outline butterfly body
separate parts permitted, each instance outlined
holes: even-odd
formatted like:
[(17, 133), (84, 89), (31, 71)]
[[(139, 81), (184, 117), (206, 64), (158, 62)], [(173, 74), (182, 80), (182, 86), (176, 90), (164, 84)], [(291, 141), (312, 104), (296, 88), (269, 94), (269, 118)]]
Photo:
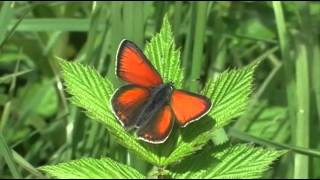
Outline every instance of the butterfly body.
[(137, 121), (136, 127), (139, 127), (144, 124), (149, 123), (149, 122), (153, 116), (161, 110), (165, 105), (169, 105), (172, 91), (173, 89), (173, 87), (172, 83), (166, 83), (168, 84), (163, 84), (157, 87), (150, 89), (151, 94), (149, 99), (144, 106), (138, 116)]
[(208, 113), (211, 107), (211, 103), (209, 99), (203, 96), (183, 90), (175, 88), (173, 83), (164, 83), (160, 75), (138, 47), (134, 43), (124, 39), (120, 44), (117, 55), (117, 59), (116, 72), (117, 76), (129, 84), (123, 86), (117, 89), (111, 100), (112, 107), (117, 118), (122, 125), (127, 129), (135, 128), (138, 138), (147, 142), (154, 143), (164, 143), (169, 136), (173, 127), (175, 121), (181, 126), (184, 127), (190, 123), (199, 119), (207, 113)]

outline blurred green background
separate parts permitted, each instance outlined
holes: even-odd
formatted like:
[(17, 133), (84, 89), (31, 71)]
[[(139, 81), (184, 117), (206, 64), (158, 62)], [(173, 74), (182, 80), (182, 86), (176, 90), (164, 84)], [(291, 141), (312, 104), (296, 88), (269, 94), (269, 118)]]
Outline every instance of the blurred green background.
[[(274, 163), (271, 169), (265, 173), (264, 178), (320, 178), (320, 59), (319, 44), (320, 4), (315, 2), (131, 2), (1, 2), (0, 19), (0, 178), (35, 178), (43, 177), (36, 168), (42, 165), (54, 164), (84, 157), (96, 157), (107, 156), (127, 164), (127, 151), (112, 139), (105, 128), (87, 118), (82, 111), (71, 104), (62, 86), (62, 80), (55, 61), (55, 56), (93, 66), (102, 74), (119, 86), (120, 82), (114, 74), (114, 67), (116, 51), (121, 40), (125, 38), (133, 41), (143, 48), (145, 43), (160, 29), (164, 15), (168, 14), (173, 30), (177, 47), (181, 49), (181, 59), (188, 82), (198, 81), (202, 86), (207, 78), (218, 74), (225, 70), (244, 66), (257, 59), (263, 60), (255, 74), (254, 93), (245, 113), (225, 129), (232, 142), (249, 142), (282, 149), (288, 149), (289, 153)], [(143, 172), (149, 170), (150, 166), (133, 156), (130, 164)], [(217, 137), (216, 142), (224, 142), (227, 137)], [(199, 67), (199, 72), (191, 72), (191, 66)]]

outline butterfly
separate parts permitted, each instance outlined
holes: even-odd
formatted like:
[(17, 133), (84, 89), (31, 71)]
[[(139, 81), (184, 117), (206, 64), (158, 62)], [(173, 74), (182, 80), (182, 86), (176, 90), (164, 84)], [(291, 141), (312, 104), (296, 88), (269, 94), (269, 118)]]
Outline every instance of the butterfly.
[(111, 99), (111, 104), (115, 115), (123, 127), (128, 130), (135, 129), (138, 139), (151, 143), (157, 144), (165, 142), (169, 136), (173, 128), (174, 122), (177, 122), (182, 128), (199, 119), (210, 111), (212, 104), (208, 98), (197, 94), (180, 89), (176, 89), (173, 83), (164, 83), (162, 78), (158, 72), (153, 66), (140, 49), (131, 41), (125, 39), (121, 41), (118, 49), (116, 59), (116, 74), (119, 78), (128, 83), (125, 85), (117, 89)]

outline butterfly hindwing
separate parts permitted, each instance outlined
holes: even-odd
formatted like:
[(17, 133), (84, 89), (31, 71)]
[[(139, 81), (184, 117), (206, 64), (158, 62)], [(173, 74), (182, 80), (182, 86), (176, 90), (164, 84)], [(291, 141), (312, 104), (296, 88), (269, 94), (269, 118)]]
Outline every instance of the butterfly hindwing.
[(205, 115), (209, 111), (211, 107), (211, 103), (209, 99), (203, 96), (182, 90), (173, 90), (170, 104), (173, 111), (175, 115), (177, 121), (180, 125), (180, 126), (184, 127), (188, 124), (200, 118)]
[(118, 77), (127, 82), (133, 84), (145, 87), (154, 87), (158, 86), (162, 84), (162, 80), (159, 74), (148, 60), (140, 49), (133, 43), (127, 40), (123, 40), (120, 45), (118, 50), (117, 57), (116, 73)]
[(137, 131), (138, 138), (151, 143), (155, 143), (155, 144), (164, 142), (169, 136), (173, 127), (174, 121), (174, 116), (172, 111), (169, 105), (165, 105), (156, 113)]
[(133, 127), (137, 122), (137, 118), (141, 110), (147, 101), (150, 96), (150, 92), (147, 88), (141, 87), (134, 85), (126, 85), (121, 87), (120, 87), (113, 96), (111, 101), (112, 107), (118, 119), (124, 127)]

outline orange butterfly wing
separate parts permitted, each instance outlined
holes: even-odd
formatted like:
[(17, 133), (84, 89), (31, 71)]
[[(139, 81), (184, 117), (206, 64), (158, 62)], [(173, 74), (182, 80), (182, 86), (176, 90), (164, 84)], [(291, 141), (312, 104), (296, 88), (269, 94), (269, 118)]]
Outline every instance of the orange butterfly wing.
[(171, 132), (174, 122), (174, 116), (170, 107), (171, 106), (166, 105), (157, 113), (151, 119), (151, 120), (142, 126), (137, 133), (137, 134), (140, 140), (141, 139), (150, 143), (154, 143), (158, 144), (159, 143), (163, 143), (169, 136)]
[(139, 85), (145, 87), (154, 87), (158, 86), (162, 84), (162, 80), (159, 74), (152, 65), (147, 59), (141, 50), (133, 43), (127, 40), (123, 40), (120, 45), (118, 50), (117, 57), (116, 74), (122, 79), (132, 84)]
[(177, 122), (181, 125), (180, 126), (184, 127), (190, 123), (199, 119), (207, 113), (208, 113), (211, 107), (211, 103), (209, 99), (203, 96), (198, 95), (193, 93), (181, 90), (174, 90), (171, 97), (171, 107), (176, 117)]
[(136, 123), (137, 116), (138, 116), (143, 106), (147, 101), (150, 96), (150, 93), (148, 89), (141, 87), (133, 85), (125, 85), (118, 89), (111, 99), (111, 104), (116, 116), (123, 126), (127, 127), (131, 127), (135, 125)]

